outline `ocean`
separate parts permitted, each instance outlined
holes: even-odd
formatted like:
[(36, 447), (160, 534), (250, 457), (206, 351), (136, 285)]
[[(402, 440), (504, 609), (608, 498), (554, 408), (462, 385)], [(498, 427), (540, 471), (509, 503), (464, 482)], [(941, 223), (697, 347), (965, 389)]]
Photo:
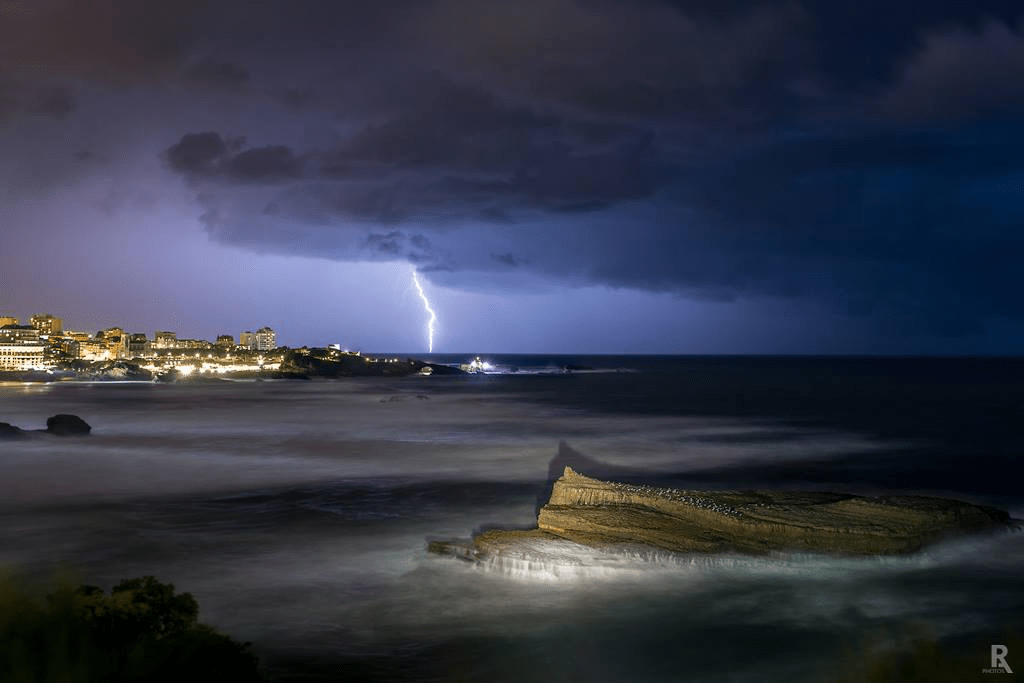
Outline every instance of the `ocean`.
[[(476, 565), (426, 552), (429, 539), (468, 538), (476, 529), (530, 527), (553, 477), (566, 463), (587, 475), (684, 488), (775, 488), (947, 496), (1003, 508), (1024, 519), (1024, 360), (1000, 358), (667, 357), (486, 356), (497, 374), (306, 381), (221, 382), (210, 384), (72, 383), (0, 385), (0, 421), (40, 429), (53, 413), (77, 413), (94, 427), (91, 437), (0, 441), (0, 569), (45, 578), (59, 571), (107, 589), (123, 578), (152, 574), (199, 599), (201, 620), (248, 642), (277, 681), (842, 681), (858, 660), (907, 634), (924, 631), (942, 652), (989, 667), (989, 646), (1024, 631), (1024, 534), (1011, 532), (949, 540), (907, 557), (839, 558), (810, 554), (639, 557), (627, 554), (597, 561), (584, 555)], [(1008, 664), (1024, 669), (1024, 652), (1009, 650)], [(435, 363), (465, 363), (467, 356), (428, 356)]]

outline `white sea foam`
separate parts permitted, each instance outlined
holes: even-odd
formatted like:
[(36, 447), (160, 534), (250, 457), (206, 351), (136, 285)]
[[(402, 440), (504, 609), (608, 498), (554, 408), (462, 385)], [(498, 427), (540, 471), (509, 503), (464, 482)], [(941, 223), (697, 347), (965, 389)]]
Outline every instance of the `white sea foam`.
[(681, 577), (705, 578), (709, 576), (816, 578), (827, 576), (835, 578), (865, 578), (975, 564), (1017, 566), (1024, 562), (1024, 547), (1020, 530), (1010, 529), (1005, 531), (949, 540), (910, 554), (881, 556), (841, 556), (799, 552), (777, 552), (762, 557), (730, 553), (714, 554), (680, 553), (643, 548), (597, 549), (560, 539), (532, 538), (507, 544), (498, 552), (488, 554), (478, 564), (481, 571), (524, 581), (557, 582), (568, 585), (575, 581), (612, 581), (643, 577), (650, 579), (666, 575)]

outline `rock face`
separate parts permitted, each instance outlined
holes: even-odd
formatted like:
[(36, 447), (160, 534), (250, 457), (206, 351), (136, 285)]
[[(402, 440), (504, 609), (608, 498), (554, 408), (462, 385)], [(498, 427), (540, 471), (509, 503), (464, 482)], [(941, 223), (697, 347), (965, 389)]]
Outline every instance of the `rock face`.
[(775, 551), (797, 551), (855, 555), (908, 553), (947, 536), (1009, 527), (1013, 522), (1005, 511), (946, 499), (910, 496), (864, 497), (847, 494), (769, 491), (689, 491), (607, 482), (583, 476), (568, 467), (554, 484), (550, 499), (539, 511), (537, 530), (489, 531), (477, 535), (471, 543), (433, 543), (429, 549), (471, 559), (517, 552), (522, 547), (543, 539), (561, 539), (596, 548), (638, 547), (684, 553), (738, 552), (748, 554), (763, 554)]
[(47, 419), (47, 433), (59, 436), (65, 436), (88, 435), (91, 431), (90, 425), (76, 415), (64, 414), (58, 414)]

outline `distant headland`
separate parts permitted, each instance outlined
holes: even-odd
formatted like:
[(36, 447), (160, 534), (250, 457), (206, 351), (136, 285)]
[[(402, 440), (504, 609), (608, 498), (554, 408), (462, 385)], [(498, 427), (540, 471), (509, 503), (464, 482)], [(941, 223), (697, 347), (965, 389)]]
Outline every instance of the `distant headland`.
[(240, 333), (237, 340), (231, 335), (220, 335), (213, 341), (180, 338), (172, 331), (157, 331), (152, 338), (142, 333), (126, 333), (122, 327), (112, 327), (93, 333), (65, 330), (61, 319), (50, 314), (32, 315), (29, 325), (22, 325), (14, 316), (0, 316), (0, 381), (50, 382), (55, 381), (123, 381), (198, 382), (231, 379), (290, 379), (399, 376), (422, 374), (465, 374), (461, 369), (408, 358), (368, 356), (339, 346), (290, 348), (277, 345), (276, 331), (267, 326)]
[(87, 381), (185, 383), (204, 383), (231, 380), (258, 380), (360, 377), (396, 377), (418, 375), (460, 375), (468, 373), (459, 368), (411, 358), (375, 357), (327, 348), (309, 348), (291, 349), (279, 347), (269, 354), (201, 354), (185, 358), (100, 360), (94, 361), (76, 359), (52, 362), (44, 369), (0, 370), (0, 381), (37, 382)]

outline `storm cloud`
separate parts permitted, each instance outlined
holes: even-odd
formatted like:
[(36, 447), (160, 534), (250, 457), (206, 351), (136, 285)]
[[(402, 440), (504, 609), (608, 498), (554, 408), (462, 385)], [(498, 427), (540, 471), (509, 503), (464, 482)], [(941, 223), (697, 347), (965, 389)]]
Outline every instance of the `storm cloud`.
[(558, 287), (607, 286), (716, 302), (783, 297), (872, 321), (886, 331), (955, 337), (981, 334), (992, 320), (1024, 322), (1015, 276), (1024, 219), (1024, 38), (1020, 14), (1010, 2), (942, 3), (910, 9), (868, 1), (858, 13), (826, 2), (692, 2), (601, 0), (440, 0), (416, 3), (311, 3), (300, 13), (280, 3), (155, 3), (145, 11), (115, 0), (94, 7), (68, 0), (6, 11), (0, 34), (7, 66), (0, 73), (0, 117), (69, 116), (80, 88), (173, 88), (212, 115), (161, 127), (156, 158), (196, 198), (196, 215), (214, 241), (258, 251), (352, 261), (407, 261), (444, 286), (474, 291), (500, 274), (510, 293), (539, 279)]

